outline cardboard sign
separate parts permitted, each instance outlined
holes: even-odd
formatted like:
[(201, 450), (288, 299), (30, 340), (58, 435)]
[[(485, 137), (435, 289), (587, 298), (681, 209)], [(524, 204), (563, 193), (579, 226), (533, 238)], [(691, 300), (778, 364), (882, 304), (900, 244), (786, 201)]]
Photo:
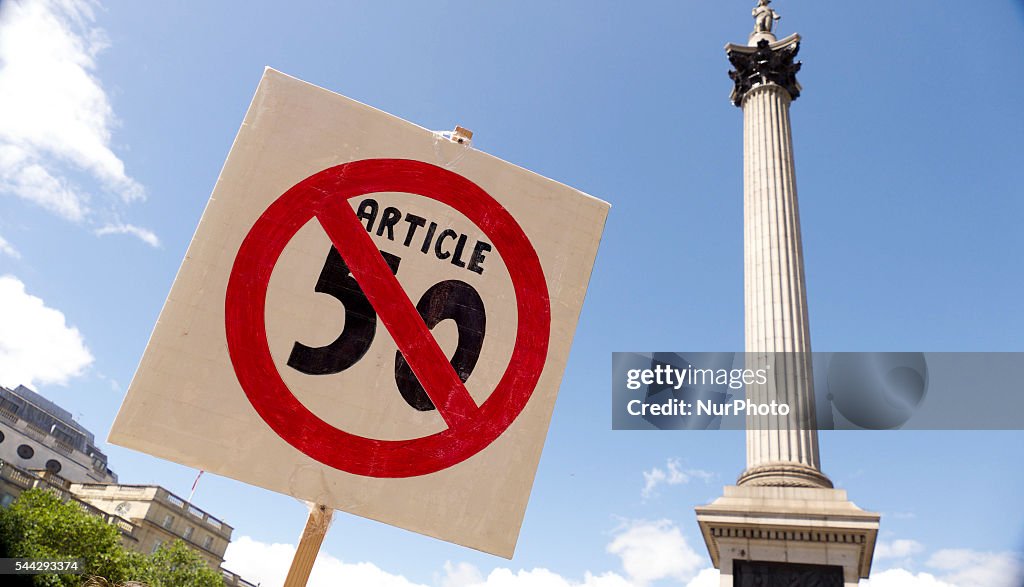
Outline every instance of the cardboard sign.
[(267, 69), (186, 255), (110, 435), (110, 442), (303, 499), (505, 557), (513, 553), (609, 205), (596, 199), (344, 97)]

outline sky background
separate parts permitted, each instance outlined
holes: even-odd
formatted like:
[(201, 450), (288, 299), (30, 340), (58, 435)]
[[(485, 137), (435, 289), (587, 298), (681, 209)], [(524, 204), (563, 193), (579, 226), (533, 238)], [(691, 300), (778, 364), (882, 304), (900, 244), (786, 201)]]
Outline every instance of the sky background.
[[(611, 202), (611, 210), (514, 560), (500, 559), (344, 514), (337, 515), (311, 583), (439, 587), (717, 585), (692, 509), (717, 497), (743, 469), (743, 433), (611, 432), (609, 374), (612, 351), (742, 350), (742, 115), (730, 102), (724, 43), (746, 41), (753, 2), (229, 2), (187, 3), (62, 0), (0, 0), (0, 385), (26, 384), (70, 410), (97, 437), (123, 483), (155, 483), (186, 496), (197, 471), (103, 443), (265, 65), (433, 129), (471, 128), (477, 148)], [(1024, 1), (996, 0), (972, 3), (778, 0), (779, 34), (802, 33), (803, 93), (792, 110), (813, 346), (821, 351), (1024, 351), (1020, 293), (1024, 288), (1024, 191), (1021, 187), (1024, 86)], [(883, 513), (872, 586), (999, 586), (1024, 546), (1022, 432), (822, 432), (822, 468), (860, 507)], [(265, 586), (280, 585), (307, 513), (303, 502), (208, 474), (203, 477), (193, 502), (236, 528), (225, 566)]]

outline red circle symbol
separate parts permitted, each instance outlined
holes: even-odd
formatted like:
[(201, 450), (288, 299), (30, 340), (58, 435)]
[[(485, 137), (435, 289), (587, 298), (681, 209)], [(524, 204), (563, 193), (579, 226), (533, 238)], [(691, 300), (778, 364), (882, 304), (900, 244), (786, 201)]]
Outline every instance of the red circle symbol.
[[(369, 477), (401, 478), (434, 473), (468, 459), (488, 446), (510, 426), (527, 404), (544, 369), (550, 333), (550, 305), (546, 282), (536, 251), (515, 219), (483, 189), (460, 175), (425, 162), (397, 159), (369, 159), (339, 165), (312, 175), (286, 191), (258, 219), (240, 246), (229, 278), (225, 303), (225, 322), (228, 351), (240, 385), (256, 411), (279, 436), (300, 451), (326, 465), (351, 473)], [(315, 217), (320, 222), (448, 426), (444, 431), (411, 440), (381, 440), (354, 435), (328, 424), (305, 407), (286, 386), (271, 356), (266, 329), (266, 296), (270, 278), (283, 250), (299, 229)], [(397, 192), (415, 194), (452, 206), (484, 232), (505, 260), (515, 292), (518, 321), (516, 340), (510, 362), (495, 389), (481, 405), (477, 406), (349, 204), (350, 199), (374, 192)]]

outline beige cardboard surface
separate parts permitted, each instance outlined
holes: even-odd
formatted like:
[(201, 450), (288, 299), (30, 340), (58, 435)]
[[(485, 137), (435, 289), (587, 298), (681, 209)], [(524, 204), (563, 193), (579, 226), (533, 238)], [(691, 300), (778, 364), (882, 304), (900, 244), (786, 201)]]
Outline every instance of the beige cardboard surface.
[[(183, 262), (109, 437), (112, 443), (303, 499), (501, 556), (512, 556), (609, 206), (602, 201), (364, 105), (267, 68)], [(376, 158), (411, 159), (442, 167), (474, 182), (516, 219), (538, 255), (550, 296), (551, 322), (548, 352), (538, 384), (521, 414), (497, 439), (477, 454), (438, 472), (404, 478), (378, 478), (352, 474), (321, 463), (284, 441), (255, 410), (239, 383), (229, 355), (225, 327), (225, 298), (228, 281), (242, 242), (262, 213), (291, 187), (315, 173), (343, 163)], [(400, 395), (395, 380), (396, 344), (380, 320), (368, 352), (346, 370), (328, 375), (307, 375), (287, 365), (294, 343), (315, 347), (330, 344), (344, 330), (345, 308), (336, 298), (314, 291), (332, 241), (316, 219), (309, 220), (289, 241), (269, 277), (266, 308), (267, 339), (274, 364), (291, 393), (321, 420), (348, 433), (381, 440), (415, 440), (447, 429), (439, 412), (414, 410)], [(500, 247), (487, 253), (479, 274), (402, 243), (406, 231), (396, 226), (394, 241), (371, 232), (376, 247), (401, 259), (397, 279), (413, 304), (439, 280), (462, 280), (478, 292), (486, 309), (486, 330), (478, 361), (465, 385), (476, 404), (486, 401), (510, 363), (518, 325), (516, 294)], [(466, 235), (469, 248), (478, 240), (490, 241), (484, 231), (451, 206), (411, 193), (373, 193), (382, 211), (387, 205)], [(440, 347), (450, 359), (460, 341), (455, 323), (447, 319), (431, 330)]]

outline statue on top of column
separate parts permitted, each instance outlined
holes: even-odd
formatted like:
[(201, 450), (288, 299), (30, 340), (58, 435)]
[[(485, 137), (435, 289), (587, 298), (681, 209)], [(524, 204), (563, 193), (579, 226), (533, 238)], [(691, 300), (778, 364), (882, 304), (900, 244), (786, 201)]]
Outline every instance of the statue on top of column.
[(752, 14), (755, 20), (755, 26), (754, 33), (772, 33), (774, 22), (781, 18), (775, 10), (768, 6), (772, 0), (759, 0), (758, 5), (752, 10)]

